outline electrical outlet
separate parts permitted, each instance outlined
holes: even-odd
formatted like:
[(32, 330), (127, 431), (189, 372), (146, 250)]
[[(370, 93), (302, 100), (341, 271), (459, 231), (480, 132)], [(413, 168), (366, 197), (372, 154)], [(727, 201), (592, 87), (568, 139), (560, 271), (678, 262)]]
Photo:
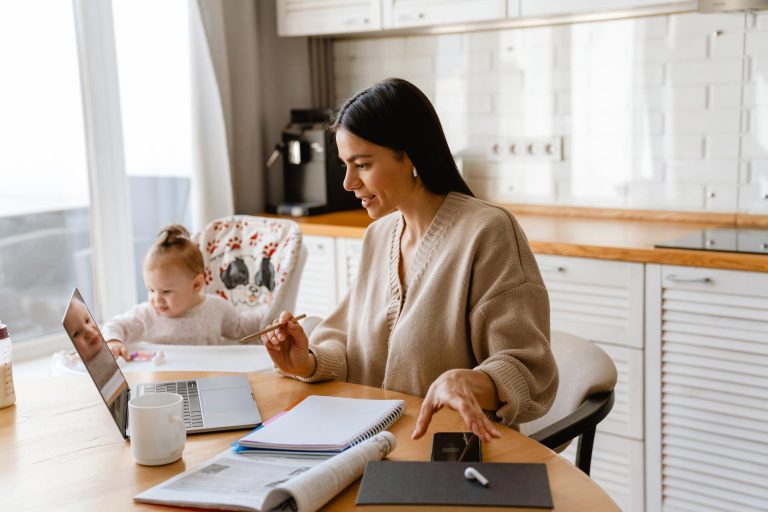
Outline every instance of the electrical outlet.
[(530, 137), (510, 138), (504, 144), (506, 151), (508, 157), (523, 158), (548, 159), (558, 161), (563, 160), (563, 137), (557, 136), (551, 137)]

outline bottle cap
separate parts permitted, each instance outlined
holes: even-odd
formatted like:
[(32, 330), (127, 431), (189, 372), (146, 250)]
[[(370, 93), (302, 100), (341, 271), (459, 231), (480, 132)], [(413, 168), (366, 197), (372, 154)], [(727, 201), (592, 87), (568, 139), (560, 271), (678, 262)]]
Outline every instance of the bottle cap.
[(9, 337), (8, 333), (7, 326), (0, 322), (0, 340), (4, 339)]

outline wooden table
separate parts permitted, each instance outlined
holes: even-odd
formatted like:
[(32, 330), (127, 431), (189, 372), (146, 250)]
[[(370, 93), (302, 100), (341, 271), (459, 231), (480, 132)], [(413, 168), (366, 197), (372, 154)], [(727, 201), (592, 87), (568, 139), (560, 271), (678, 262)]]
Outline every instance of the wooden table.
[[(137, 465), (132, 459), (129, 443), (123, 440), (89, 377), (72, 375), (36, 381), (32, 380), (17, 382), (17, 405), (0, 410), (0, 499), (2, 510), (136, 510), (141, 509), (174, 510), (170, 508), (132, 503), (134, 495), (223, 451), (246, 431), (205, 434), (189, 436), (182, 459), (166, 466), (148, 467)], [(393, 460), (429, 460), (432, 433), (438, 431), (461, 431), (466, 429), (458, 414), (450, 410), (442, 410), (434, 417), (428, 433), (418, 442), (410, 439), (421, 404), (420, 398), (380, 389), (339, 382), (307, 384), (272, 374), (252, 373), (249, 379), (263, 417), (268, 418), (306, 395), (317, 394), (367, 398), (405, 399), (408, 412), (390, 429), (397, 437), (398, 446), (388, 457)], [(587, 476), (547, 448), (511, 429), (501, 428), (503, 438), (484, 445), (484, 462), (539, 462), (547, 465), (556, 511), (589, 511), (618, 510), (614, 502)], [(324, 510), (338, 511), (354, 509), (359, 480), (339, 494)], [(172, 380), (215, 374), (158, 372), (154, 374), (126, 374), (131, 383), (158, 380)], [(399, 512), (432, 510), (437, 507), (391, 507)], [(466, 511), (468, 507), (442, 507), (438, 510)], [(381, 512), (389, 507), (356, 507)]]

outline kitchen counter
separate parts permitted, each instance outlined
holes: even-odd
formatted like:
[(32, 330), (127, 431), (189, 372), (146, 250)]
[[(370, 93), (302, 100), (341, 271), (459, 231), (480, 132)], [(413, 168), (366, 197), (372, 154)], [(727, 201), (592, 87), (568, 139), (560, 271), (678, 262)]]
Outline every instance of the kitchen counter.
[[(763, 255), (723, 252), (654, 248), (654, 244), (676, 238), (694, 232), (715, 227), (734, 227), (734, 216), (723, 214), (686, 215), (686, 221), (630, 218), (606, 218), (564, 215), (549, 213), (531, 213), (532, 208), (504, 205), (513, 212), (523, 228), (535, 253), (648, 263), (654, 263), (764, 272), (768, 272), (768, 256)], [(341, 237), (362, 237), (371, 220), (363, 209), (293, 219), (300, 223), (303, 234)], [(673, 220), (682, 216), (669, 215)]]

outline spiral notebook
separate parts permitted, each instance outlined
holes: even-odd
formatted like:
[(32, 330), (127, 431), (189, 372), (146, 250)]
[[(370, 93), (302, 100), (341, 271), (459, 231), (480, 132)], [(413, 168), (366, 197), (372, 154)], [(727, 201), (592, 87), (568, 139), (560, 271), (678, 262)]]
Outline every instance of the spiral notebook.
[(254, 449), (317, 452), (340, 452), (371, 437), (377, 433), (385, 430), (401, 417), (406, 407), (404, 400), (388, 400), (358, 399), (341, 397), (310, 395), (294, 406), (266, 422), (261, 428), (253, 431), (238, 441), (238, 446)]

